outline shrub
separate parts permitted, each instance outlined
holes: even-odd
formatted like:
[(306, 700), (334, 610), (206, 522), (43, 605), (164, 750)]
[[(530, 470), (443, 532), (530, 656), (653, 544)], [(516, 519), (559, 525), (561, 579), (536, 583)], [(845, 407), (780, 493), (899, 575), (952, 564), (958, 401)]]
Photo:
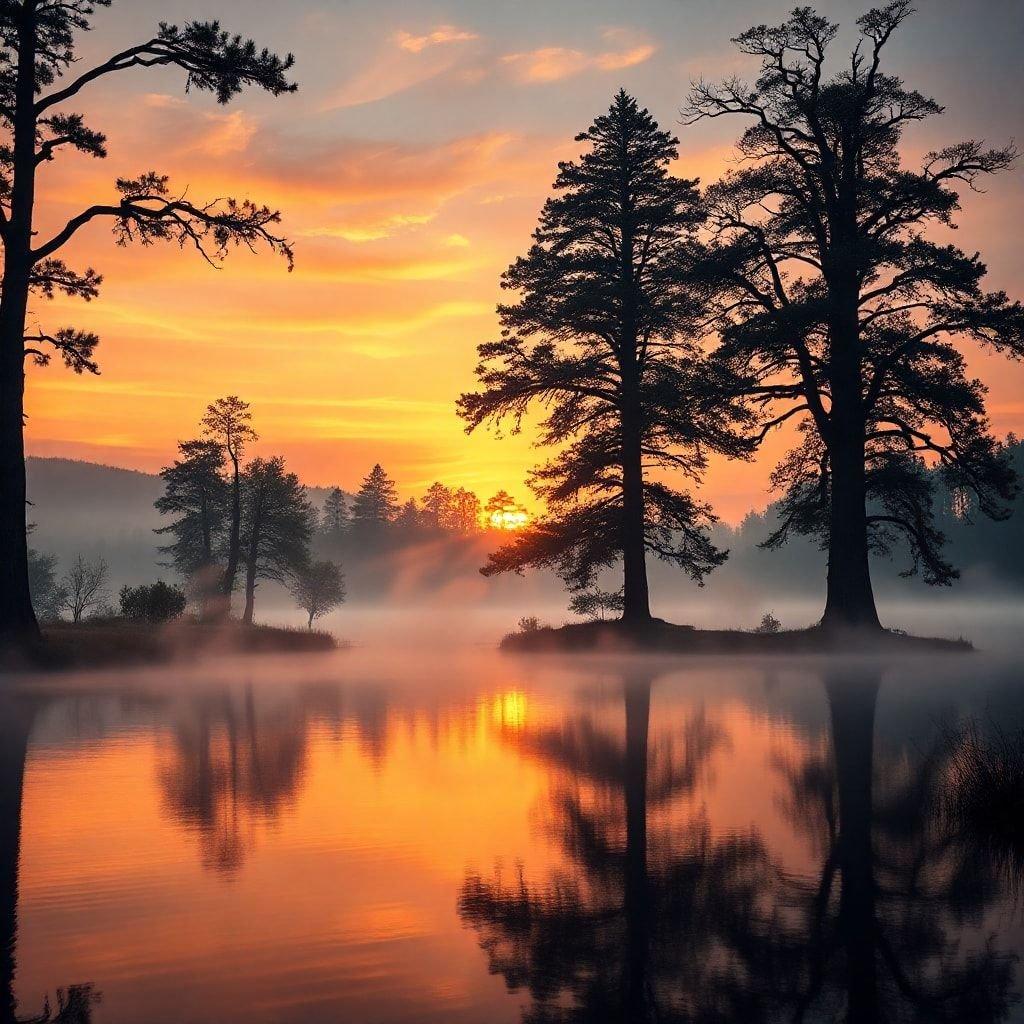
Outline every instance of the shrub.
[(754, 632), (760, 634), (772, 634), (780, 632), (782, 628), (780, 620), (775, 617), (771, 611), (765, 613), (757, 627), (755, 627)]
[(541, 624), (537, 616), (524, 616), (518, 620), (518, 632), (523, 633), (532, 633), (541, 630)]
[(607, 592), (596, 589), (577, 592), (571, 599), (569, 607), (574, 614), (586, 617), (595, 618), (604, 621), (608, 616), (623, 612), (624, 600), (622, 589), (616, 592)]
[(120, 592), (120, 601), (121, 613), (124, 618), (135, 621), (144, 621), (152, 623), (164, 623), (180, 617), (186, 609), (186, 598), (184, 592), (178, 587), (159, 581), (150, 585), (143, 585), (135, 587), (123, 586)]

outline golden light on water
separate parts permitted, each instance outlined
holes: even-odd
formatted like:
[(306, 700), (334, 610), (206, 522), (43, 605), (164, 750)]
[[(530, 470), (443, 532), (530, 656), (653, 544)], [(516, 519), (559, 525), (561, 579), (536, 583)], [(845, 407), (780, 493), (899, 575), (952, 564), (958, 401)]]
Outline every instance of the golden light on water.
[(493, 698), (491, 710), (493, 721), (503, 729), (509, 729), (518, 730), (523, 728), (526, 722), (527, 714), (527, 699), (526, 694), (520, 691), (512, 690), (497, 695)]

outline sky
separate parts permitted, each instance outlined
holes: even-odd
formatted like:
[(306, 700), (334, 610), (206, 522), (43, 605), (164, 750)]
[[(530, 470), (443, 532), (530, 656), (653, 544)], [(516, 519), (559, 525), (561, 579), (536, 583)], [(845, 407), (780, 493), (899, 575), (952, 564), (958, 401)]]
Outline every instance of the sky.
[[(560, 160), (579, 155), (574, 139), (623, 86), (681, 139), (678, 173), (710, 183), (730, 165), (739, 119), (681, 127), (679, 113), (692, 79), (754, 74), (756, 66), (728, 41), (751, 24), (782, 21), (789, 6), (784, 0), (515, 0), (295, 0), (115, 1), (82, 41), (82, 68), (150, 35), (158, 21), (219, 17), (225, 27), (296, 58), (297, 94), (277, 98), (249, 92), (223, 108), (205, 94), (185, 93), (182, 74), (162, 68), (111, 76), (81, 95), (76, 108), (109, 137), (109, 158), (101, 162), (76, 154), (42, 167), (36, 225), (45, 234), (86, 206), (112, 197), (115, 178), (158, 169), (193, 200), (233, 194), (280, 208), (297, 256), (293, 274), (271, 254), (233, 253), (220, 271), (176, 246), (117, 248), (106, 225), (92, 224), (65, 252), (73, 266), (94, 266), (105, 278), (100, 299), (36, 301), (32, 321), (51, 329), (71, 324), (100, 333), (100, 377), (77, 377), (60, 366), (29, 370), (27, 443), (30, 454), (73, 457), (155, 472), (173, 459), (176, 440), (193, 436), (208, 401), (236, 393), (252, 404), (260, 454), (282, 454), (307, 484), (355, 487), (374, 462), (382, 462), (405, 496), (420, 493), (434, 480), (474, 489), (485, 499), (501, 487), (526, 500), (524, 478), (543, 454), (531, 447), (531, 423), (519, 437), (466, 436), (454, 408), (458, 394), (472, 387), (477, 344), (496, 338), (500, 274), (526, 247)], [(1024, 34), (1024, 5), (1016, 0), (921, 0), (919, 12), (890, 47), (890, 68), (946, 105), (946, 113), (906, 137), (906, 159), (969, 136), (998, 144), (1024, 135), (1019, 46)], [(1024, 171), (1020, 165), (965, 199), (956, 241), (969, 252), (981, 251), (990, 269), (989, 286), (1024, 296), (1024, 261), (1019, 238), (1024, 212)], [(768, 503), (768, 476), (787, 439), (775, 433), (753, 464), (712, 463), (702, 493), (728, 522)], [(990, 386), (990, 416), (997, 433), (1024, 432), (1024, 367), (972, 352), (968, 365)], [(834, 53), (848, 51), (863, 4), (831, 0), (817, 8), (845, 26)]]

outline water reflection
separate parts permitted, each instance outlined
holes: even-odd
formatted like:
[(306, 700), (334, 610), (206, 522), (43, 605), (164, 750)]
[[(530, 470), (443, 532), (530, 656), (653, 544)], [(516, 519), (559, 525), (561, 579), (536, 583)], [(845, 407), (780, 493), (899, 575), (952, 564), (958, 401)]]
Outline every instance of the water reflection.
[[(975, 820), (950, 812), (950, 778), (963, 767), (955, 735), (986, 745), (985, 729), (935, 728), (943, 699), (964, 693), (961, 678), (920, 687), (920, 669), (868, 665), (821, 670), (813, 665), (607, 663), (600, 667), (478, 658), (470, 664), (323, 676), (319, 669), (226, 670), (216, 677), (152, 679), (146, 688), (6, 691), (0, 704), (0, 1024), (26, 1020), (126, 1024), (200, 1020), (253, 1024), (555, 1022), (807, 1022), (989, 1022), (1019, 1020), (1015, 955), (1024, 945), (1008, 894), (1021, 869), (1009, 847), (979, 840)], [(997, 677), (986, 693), (1019, 711), (1019, 697)], [(94, 979), (104, 1001), (88, 986), (56, 989), (71, 979)]]
[(43, 702), (40, 698), (0, 694), (0, 1023), (5, 1024), (87, 1024), (92, 1020), (92, 1008), (99, 999), (90, 984), (57, 989), (54, 1004), (47, 997), (39, 1015), (19, 1016), (14, 990), (17, 959), (19, 873), (23, 791), (26, 760), (30, 735), (37, 712)]
[(623, 716), (601, 730), (587, 717), (551, 729), (509, 736), (523, 756), (544, 761), (561, 775), (548, 798), (552, 820), (570, 864), (541, 882), (528, 882), (526, 865), (510, 880), (468, 872), (459, 897), (460, 916), (476, 931), (492, 972), (502, 975), (510, 991), (529, 991), (524, 1022), (701, 1021), (995, 1022), (1006, 1019), (1017, 996), (1013, 989), (1015, 959), (989, 937), (975, 948), (964, 948), (960, 927), (980, 920), (999, 899), (998, 866), (982, 858), (941, 812), (949, 745), (876, 763), (874, 752), (875, 718), (882, 671), (827, 671), (820, 680), (830, 708), (828, 743), (793, 753), (778, 765), (787, 789), (780, 800), (793, 827), (808, 840), (818, 863), (812, 876), (787, 872), (758, 834), (713, 836), (706, 821), (686, 799), (724, 736), (697, 710), (676, 734), (650, 735), (652, 675), (633, 671), (621, 677)]

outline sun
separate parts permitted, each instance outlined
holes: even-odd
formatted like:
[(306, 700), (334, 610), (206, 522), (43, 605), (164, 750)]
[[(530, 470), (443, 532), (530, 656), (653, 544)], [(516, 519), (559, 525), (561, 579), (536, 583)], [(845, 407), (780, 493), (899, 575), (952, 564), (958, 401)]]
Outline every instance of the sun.
[(518, 508), (506, 508), (491, 512), (489, 523), (491, 528), (510, 531), (521, 529), (528, 523), (529, 517), (525, 510)]

